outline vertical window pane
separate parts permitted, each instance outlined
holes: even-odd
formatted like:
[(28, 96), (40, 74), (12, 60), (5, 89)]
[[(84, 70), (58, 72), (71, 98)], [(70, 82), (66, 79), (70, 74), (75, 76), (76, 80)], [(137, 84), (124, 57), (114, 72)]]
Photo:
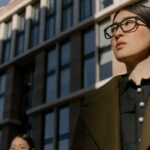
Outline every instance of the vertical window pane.
[(100, 31), (99, 30), (100, 37), (99, 35), (100, 39), (100, 53), (99, 51), (100, 57), (99, 55), (100, 59), (99, 59), (100, 61), (100, 80), (106, 79), (107, 78), (111, 76), (112, 76), (112, 56), (111, 45), (110, 40), (106, 40), (104, 36), (104, 28), (110, 24), (110, 19), (105, 20), (101, 25), (100, 23), (100, 29), (99, 27)]
[(86, 31), (83, 36), (83, 48), (84, 54), (83, 58), (84, 62), (84, 75), (83, 77), (84, 87), (88, 87), (94, 84), (95, 82), (95, 77), (96, 75), (95, 70), (96, 66), (95, 61), (95, 31), (92, 29), (90, 29)]
[(59, 143), (58, 141), (59, 147), (58, 145), (59, 150), (69, 150), (69, 108), (67, 107), (63, 107), (65, 108), (61, 108), (59, 112)]
[(112, 3), (113, 5), (113, 0), (100, 0), (100, 9), (103, 9), (111, 5)]
[(24, 105), (25, 109), (27, 109), (32, 108), (33, 104), (34, 97), (35, 93), (35, 80), (34, 76), (35, 74), (34, 65), (32, 64), (30, 64), (30, 66), (25, 67), (22, 75), (23, 79), (22, 78), (23, 83), (22, 88), (22, 96), (25, 106)]
[(23, 13), (20, 17), (19, 23), (19, 27), (18, 31), (17, 36), (16, 46), (15, 55), (17, 55), (21, 54), (24, 50), (24, 42), (25, 38), (24, 40), (25, 28), (25, 14)]
[(70, 53), (71, 47), (69, 46), (71, 46), (69, 42), (67, 42), (61, 45), (61, 50), (60, 65), (60, 96), (65, 96), (69, 94), (70, 92)]
[(44, 150), (54, 150), (54, 144), (52, 143), (50, 144), (44, 145)]
[(61, 98), (63, 96), (65, 96), (69, 95), (70, 91), (70, 69), (66, 69), (62, 71), (61, 71), (60, 86), (61, 89), (60, 94)]
[(84, 76), (85, 74), (84, 79), (84, 87), (88, 87), (94, 84), (95, 82), (95, 59), (93, 58), (86, 60), (84, 66)]
[(69, 150), (69, 139), (63, 139), (65, 140), (60, 140), (59, 143), (59, 150)]
[(69, 28), (73, 25), (73, 1), (71, 0), (69, 1), (63, 0), (63, 4), (62, 17), (62, 30), (65, 30)]
[(33, 11), (33, 18), (31, 23), (31, 27), (30, 40), (30, 47), (36, 46), (38, 44), (39, 40), (39, 29), (40, 15), (40, 7), (39, 3), (35, 5), (34, 4)]
[(48, 5), (47, 3), (48, 7), (47, 11), (46, 24), (46, 39), (48, 39), (54, 36), (55, 34), (55, 29), (56, 23), (55, 25), (56, 19), (56, 2), (58, 1), (54, 0), (48, 0)]
[(56, 51), (57, 50), (53, 49), (48, 53), (47, 66), (47, 76), (46, 91), (46, 102), (48, 102), (55, 99), (57, 95), (56, 90), (56, 60), (57, 62), (56, 55)]
[(70, 63), (70, 52), (71, 46), (70, 48), (70, 43), (64, 43), (66, 44), (62, 45), (61, 50), (61, 65), (66, 65), (64, 64)]
[(56, 94), (56, 75), (54, 74), (55, 75), (51, 75), (47, 77), (47, 83), (46, 90), (47, 88), (46, 97), (46, 101), (49, 102), (51, 100), (55, 99), (57, 95)]
[(91, 53), (95, 51), (95, 31), (94, 30), (91, 30), (87, 31), (84, 35), (84, 55), (90, 54)]
[(5, 40), (3, 42), (2, 57), (2, 63), (6, 62), (10, 60), (11, 46), (11, 41), (12, 27), (12, 22), (11, 21), (6, 24), (5, 36)]
[(54, 113), (52, 112), (47, 114), (46, 113), (45, 120), (45, 126), (44, 130), (45, 128), (44, 135), (44, 150), (53, 150), (54, 148), (53, 140), (54, 136)]
[(4, 106), (5, 95), (6, 85), (6, 75), (1, 75), (0, 78), (0, 120), (4, 119), (3, 118)]
[(0, 98), (0, 120), (4, 119), (3, 118), (4, 106), (4, 96), (1, 95)]
[(59, 114), (59, 135), (61, 135), (69, 132), (69, 108), (67, 107), (60, 109)]
[(80, 0), (80, 20), (83, 20), (91, 16), (92, 14), (92, 0)]

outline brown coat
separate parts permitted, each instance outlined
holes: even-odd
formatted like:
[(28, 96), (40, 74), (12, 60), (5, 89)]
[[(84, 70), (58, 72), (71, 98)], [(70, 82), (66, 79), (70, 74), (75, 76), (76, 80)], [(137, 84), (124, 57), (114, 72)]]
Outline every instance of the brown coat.
[[(81, 106), (80, 114), (78, 118), (77, 125), (75, 132), (75, 135), (73, 139), (73, 142), (71, 150), (121, 150), (120, 121), (119, 99), (119, 95), (118, 80), (121, 77), (114, 77), (113, 79), (100, 88), (89, 93), (84, 97), (83, 102)], [(145, 120), (143, 126), (141, 138), (141, 142), (140, 142), (138, 150), (147, 150), (150, 146), (150, 97), (149, 99), (146, 110), (145, 116)]]

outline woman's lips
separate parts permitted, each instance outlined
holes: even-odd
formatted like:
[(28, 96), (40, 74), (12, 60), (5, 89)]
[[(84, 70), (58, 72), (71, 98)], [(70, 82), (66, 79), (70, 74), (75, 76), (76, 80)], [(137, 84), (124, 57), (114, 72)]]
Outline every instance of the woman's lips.
[(117, 50), (122, 48), (126, 43), (127, 42), (121, 41), (117, 41), (116, 44), (116, 48)]

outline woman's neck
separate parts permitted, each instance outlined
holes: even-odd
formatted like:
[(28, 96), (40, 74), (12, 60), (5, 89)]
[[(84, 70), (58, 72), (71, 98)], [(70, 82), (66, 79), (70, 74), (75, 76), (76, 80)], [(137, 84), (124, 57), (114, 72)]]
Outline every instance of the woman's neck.
[(148, 57), (142, 61), (138, 62), (139, 63), (126, 64), (128, 75), (129, 79), (131, 79), (136, 83), (134, 84), (139, 85), (141, 84), (141, 80), (144, 79), (150, 78), (150, 56)]

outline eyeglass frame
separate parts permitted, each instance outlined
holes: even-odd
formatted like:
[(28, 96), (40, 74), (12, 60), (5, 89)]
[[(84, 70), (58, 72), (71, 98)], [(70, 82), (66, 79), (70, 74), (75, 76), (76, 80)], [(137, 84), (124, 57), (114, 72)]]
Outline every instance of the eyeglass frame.
[[(146, 26), (147, 28), (147, 26), (144, 20), (141, 18), (137, 16), (130, 16), (132, 17), (128, 17), (119, 22), (116, 22), (110, 25), (104, 29), (104, 34), (106, 39), (110, 39), (114, 37), (115, 35), (115, 34), (119, 28), (119, 26), (121, 30), (126, 33), (129, 32), (134, 31), (132, 30), (136, 28), (140, 25), (141, 26)], [(135, 25), (132, 29), (125, 31), (122, 26), (123, 24), (121, 23), (129, 19), (130, 19), (134, 18), (135, 20)], [(110, 35), (107, 31), (109, 28), (113, 26), (113, 25), (117, 25), (116, 31), (111, 35), (113, 36), (110, 36)], [(137, 22), (139, 20), (145, 24), (141, 24)]]

